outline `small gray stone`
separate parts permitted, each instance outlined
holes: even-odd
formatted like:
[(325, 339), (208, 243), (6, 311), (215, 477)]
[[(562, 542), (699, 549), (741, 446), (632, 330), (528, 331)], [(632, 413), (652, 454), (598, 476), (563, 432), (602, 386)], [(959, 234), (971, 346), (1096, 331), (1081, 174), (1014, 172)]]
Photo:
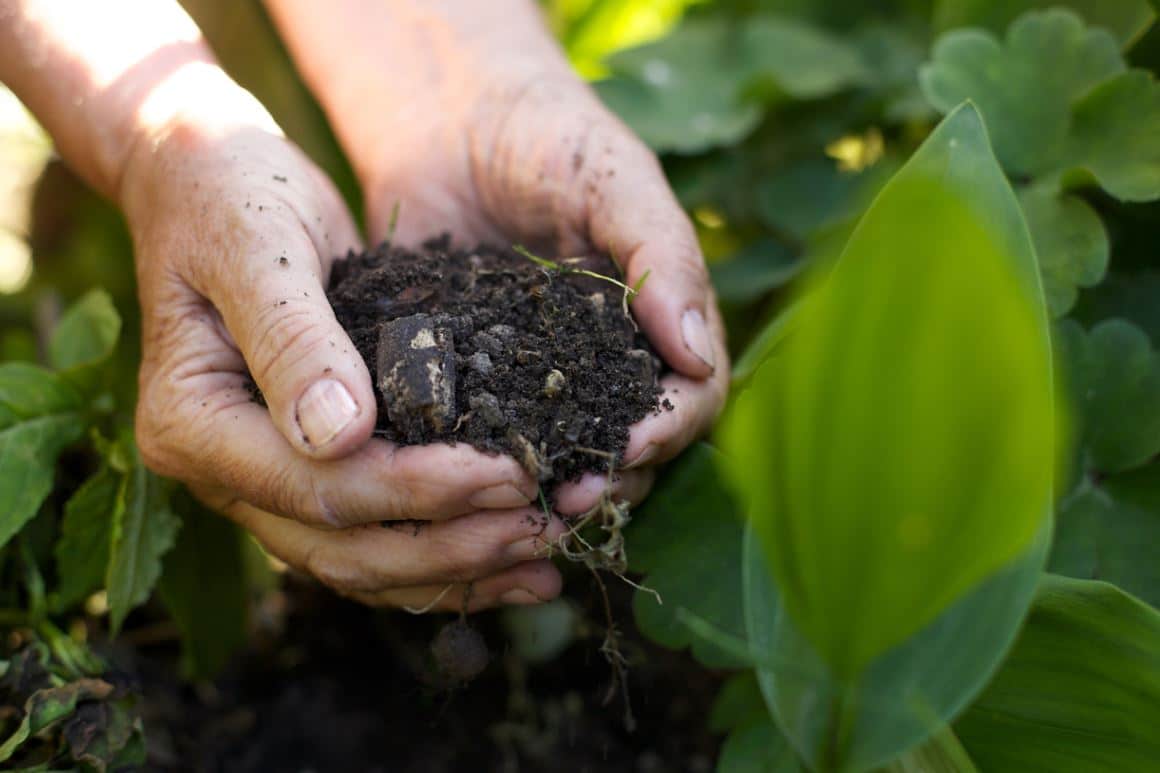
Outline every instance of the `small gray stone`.
[(425, 436), (429, 431), (442, 432), (452, 428), (457, 417), (455, 398), (456, 371), (453, 335), (448, 324), (450, 320), (446, 315), (415, 314), (380, 324), (377, 354), (378, 385), (390, 420), (394, 425), (410, 435)]
[(479, 351), (468, 357), (468, 365), (475, 371), (484, 376), (489, 376), (493, 372), (494, 368), (491, 358), (487, 352)]

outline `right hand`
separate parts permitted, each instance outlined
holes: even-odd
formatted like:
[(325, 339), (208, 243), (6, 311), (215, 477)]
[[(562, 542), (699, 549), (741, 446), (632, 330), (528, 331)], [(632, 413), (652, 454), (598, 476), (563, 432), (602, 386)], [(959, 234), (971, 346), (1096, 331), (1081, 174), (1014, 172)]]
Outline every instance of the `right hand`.
[[(324, 290), (333, 257), (359, 245), (358, 233), (338, 194), (324, 175), (281, 135), (249, 95), (234, 87), (234, 100), (260, 115), (260, 120), (211, 124), (178, 114), (137, 142), (121, 182), (121, 195), (134, 241), (143, 323), (143, 353), (135, 431), (142, 456), (152, 470), (184, 481), (199, 498), (249, 530), (270, 553), (348, 596), (375, 605), (423, 607), (438, 598), (437, 609), (459, 610), (467, 582), (474, 582), (468, 607), (537, 603), (560, 593), (560, 574), (544, 556), (566, 527), (536, 507), (537, 483), (510, 457), (485, 455), (463, 444), (398, 447), (371, 436), (376, 418), (376, 398), (366, 366), (329, 307)], [(269, 408), (254, 403), (246, 386), (251, 373)], [(394, 521), (426, 521), (387, 528)]]

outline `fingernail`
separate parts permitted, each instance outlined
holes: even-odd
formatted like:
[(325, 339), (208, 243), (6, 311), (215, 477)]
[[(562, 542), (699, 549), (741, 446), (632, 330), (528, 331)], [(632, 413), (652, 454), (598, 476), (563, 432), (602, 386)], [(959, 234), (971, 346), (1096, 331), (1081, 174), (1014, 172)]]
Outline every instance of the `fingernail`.
[(296, 414), (297, 422), (307, 444), (313, 447), (318, 448), (326, 445), (345, 429), (359, 413), (359, 408), (347, 389), (341, 382), (331, 379), (324, 379), (313, 384), (299, 399)]
[(502, 604), (515, 605), (530, 605), (542, 603), (541, 599), (526, 589), (520, 588), (513, 588), (501, 594), (498, 598)]
[(622, 469), (631, 469), (646, 465), (656, 457), (658, 452), (658, 447), (653, 443), (648, 443), (640, 454), (631, 461), (624, 464)]
[(681, 321), (682, 336), (686, 347), (696, 356), (711, 368), (715, 368), (715, 357), (711, 338), (703, 316), (699, 310), (689, 309), (684, 312)]
[(478, 491), (470, 497), (469, 502), (472, 506), (482, 509), (496, 509), (515, 508), (528, 505), (531, 500), (511, 483), (501, 483)]

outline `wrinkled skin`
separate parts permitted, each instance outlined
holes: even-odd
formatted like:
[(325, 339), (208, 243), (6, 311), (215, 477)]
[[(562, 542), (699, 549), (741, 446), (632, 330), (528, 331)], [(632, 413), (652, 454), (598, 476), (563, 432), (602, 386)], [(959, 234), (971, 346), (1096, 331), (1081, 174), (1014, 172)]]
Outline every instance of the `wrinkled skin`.
[[(123, 207), (133, 236), (143, 318), (143, 357), (135, 433), (147, 465), (187, 483), (202, 500), (248, 529), (272, 554), (348, 596), (370, 604), (438, 609), (536, 603), (560, 593), (560, 574), (546, 557), (566, 524), (539, 510), (537, 484), (513, 459), (446, 445), (400, 448), (372, 436), (377, 404), (367, 369), (327, 304), (324, 289), (334, 257), (360, 245), (359, 234), (330, 182), (281, 132), (260, 105), (217, 67), (189, 18), (170, 0), (113, 0), (100, 7), (20, 0), (0, 23), (0, 73), (33, 108), (75, 169)], [(266, 0), (301, 70), (323, 105), (364, 187), (371, 239), (381, 239), (396, 201), (403, 206), (397, 239), (414, 243), (445, 229), (459, 242), (518, 242), (568, 253), (593, 249), (612, 253), (631, 282), (652, 271), (632, 311), (673, 372), (663, 382), (675, 410), (660, 412), (634, 427), (614, 496), (639, 503), (653, 482), (653, 467), (675, 455), (707, 427), (721, 407), (729, 371), (722, 330), (692, 228), (670, 192), (656, 160), (570, 71), (527, 0), (398, 2), (338, 0), (320, 16), (309, 0)], [(561, 513), (582, 513), (598, 501), (605, 479), (593, 476), (555, 491)], [(141, 18), (107, 46), (116, 18)], [(248, 373), (262, 391), (269, 409), (250, 401)]]

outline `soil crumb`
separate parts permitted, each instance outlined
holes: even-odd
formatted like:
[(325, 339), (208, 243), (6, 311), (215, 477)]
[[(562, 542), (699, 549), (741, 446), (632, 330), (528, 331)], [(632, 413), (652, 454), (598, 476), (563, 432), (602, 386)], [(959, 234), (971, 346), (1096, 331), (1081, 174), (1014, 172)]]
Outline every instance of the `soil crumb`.
[(624, 290), (611, 282), (574, 272), (582, 269), (617, 278), (620, 272), (609, 259), (598, 257), (564, 263), (565, 271), (546, 268), (513, 251), (484, 246), (471, 250), (452, 250), (446, 237), (427, 242), (419, 251), (384, 244), (335, 263), (328, 296), (336, 314), (366, 362), (380, 398), (377, 434), (403, 445), (458, 440), (485, 451), (509, 453), (545, 483), (575, 479), (585, 472), (606, 472), (627, 446), (629, 426), (658, 409), (660, 360), (625, 312)]

